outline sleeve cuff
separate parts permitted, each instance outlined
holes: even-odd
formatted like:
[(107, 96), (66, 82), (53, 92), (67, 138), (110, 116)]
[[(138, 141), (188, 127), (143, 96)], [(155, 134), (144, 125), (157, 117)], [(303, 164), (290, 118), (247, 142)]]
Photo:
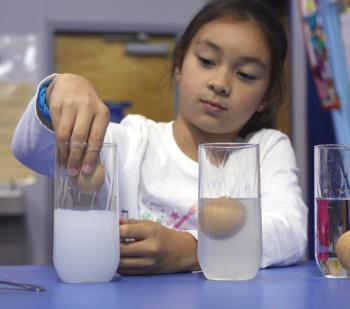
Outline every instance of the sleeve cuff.
[(40, 82), (37, 88), (36, 97), (35, 102), (36, 100), (36, 110), (37, 116), (44, 125), (49, 128), (51, 127), (51, 118), (49, 109), (45, 97), (47, 89), (50, 84), (58, 74), (56, 73), (46, 77), (45, 79)]
[(50, 113), (46, 100), (46, 93), (48, 88), (52, 81), (53, 80), (49, 80), (42, 84), (41, 85), (39, 88), (37, 100), (38, 111), (40, 112), (42, 117), (49, 123), (51, 124), (52, 123)]

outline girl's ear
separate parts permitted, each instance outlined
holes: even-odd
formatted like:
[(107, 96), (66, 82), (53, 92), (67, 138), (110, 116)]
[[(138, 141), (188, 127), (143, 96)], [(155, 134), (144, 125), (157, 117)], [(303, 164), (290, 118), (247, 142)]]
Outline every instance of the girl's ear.
[(270, 90), (268, 90), (265, 95), (261, 102), (258, 106), (256, 111), (259, 113), (263, 112), (264, 110), (268, 108), (271, 103), (271, 102), (273, 95), (272, 91)]
[(265, 102), (263, 102), (258, 106), (256, 111), (260, 113), (261, 112), (263, 112), (266, 107), (265, 103), (266, 104), (268, 103)]
[(271, 97), (267, 95), (266, 95), (264, 99), (262, 101), (258, 106), (256, 110), (256, 112), (260, 113), (267, 109), (271, 103), (271, 99), (270, 99)]
[(181, 72), (179, 68), (177, 67), (175, 70), (175, 79), (178, 83), (180, 80), (181, 76)]

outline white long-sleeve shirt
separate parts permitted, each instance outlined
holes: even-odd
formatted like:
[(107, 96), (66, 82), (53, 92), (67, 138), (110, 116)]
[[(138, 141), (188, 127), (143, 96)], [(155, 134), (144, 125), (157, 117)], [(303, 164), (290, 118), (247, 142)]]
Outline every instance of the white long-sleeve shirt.
[[(129, 115), (120, 124), (110, 123), (104, 141), (118, 144), (118, 169), (120, 210), (128, 211), (129, 217), (154, 220), (170, 228), (188, 231), (197, 238), (197, 213), (196, 209), (198, 196), (198, 163), (186, 156), (176, 144), (173, 134), (173, 122), (165, 123), (158, 123), (138, 115)], [(260, 150), (261, 201), (263, 250), (262, 267), (292, 264), (304, 258), (307, 244), (307, 208), (302, 200), (294, 152), (287, 136), (279, 131), (270, 129), (263, 129), (238, 141), (259, 144)], [(13, 140), (13, 153), (22, 163), (42, 174), (52, 177), (54, 170), (55, 136), (38, 118), (36, 108), (36, 93), (18, 123)]]

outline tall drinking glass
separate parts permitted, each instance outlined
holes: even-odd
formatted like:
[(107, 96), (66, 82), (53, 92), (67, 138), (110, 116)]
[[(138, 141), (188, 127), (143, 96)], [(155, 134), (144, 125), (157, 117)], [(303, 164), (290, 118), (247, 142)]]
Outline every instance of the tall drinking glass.
[(350, 172), (350, 145), (329, 144), (331, 145), (318, 145), (314, 147), (314, 167), (315, 227), (315, 257), (318, 265), (323, 275), (330, 278), (345, 278), (349, 277), (350, 269)]
[(198, 243), (198, 256), (200, 265), (206, 278), (214, 280), (247, 280), (255, 277), (260, 266), (262, 255), (262, 230), (261, 217), (260, 194), (259, 146), (255, 144), (235, 143), (210, 143), (199, 145), (199, 207), (198, 224), (199, 228)]
[(117, 184), (117, 150), (115, 144), (103, 144), (94, 172), (90, 176), (84, 175), (81, 170), (79, 175), (72, 177), (68, 175), (66, 167), (67, 154), (75, 147), (83, 149), (85, 153), (91, 150), (88, 144), (57, 144), (55, 172), (54, 195), (54, 251), (53, 255), (54, 265), (62, 281), (73, 283), (96, 282), (109, 282), (113, 277), (118, 267), (120, 255), (119, 242), (119, 228)]

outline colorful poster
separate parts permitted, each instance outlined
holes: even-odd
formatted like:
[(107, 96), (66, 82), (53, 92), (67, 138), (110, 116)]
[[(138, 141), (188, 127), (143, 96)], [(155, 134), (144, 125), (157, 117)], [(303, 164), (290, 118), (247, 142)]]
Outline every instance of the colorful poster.
[[(345, 58), (347, 66), (348, 77), (350, 77), (350, 40), (349, 42), (350, 34), (350, 9), (349, 12), (345, 12), (340, 15), (341, 34), (342, 38), (342, 42), (344, 49)], [(349, 1), (349, 8), (350, 6), (350, 0)]]
[(302, 11), (304, 32), (308, 56), (311, 67), (312, 74), (316, 85), (317, 91), (324, 109), (328, 109), (339, 108), (340, 102), (334, 83), (330, 66), (326, 43), (327, 38), (324, 32), (321, 19), (318, 13), (318, 1), (312, 0), (301, 0), (301, 7)]

